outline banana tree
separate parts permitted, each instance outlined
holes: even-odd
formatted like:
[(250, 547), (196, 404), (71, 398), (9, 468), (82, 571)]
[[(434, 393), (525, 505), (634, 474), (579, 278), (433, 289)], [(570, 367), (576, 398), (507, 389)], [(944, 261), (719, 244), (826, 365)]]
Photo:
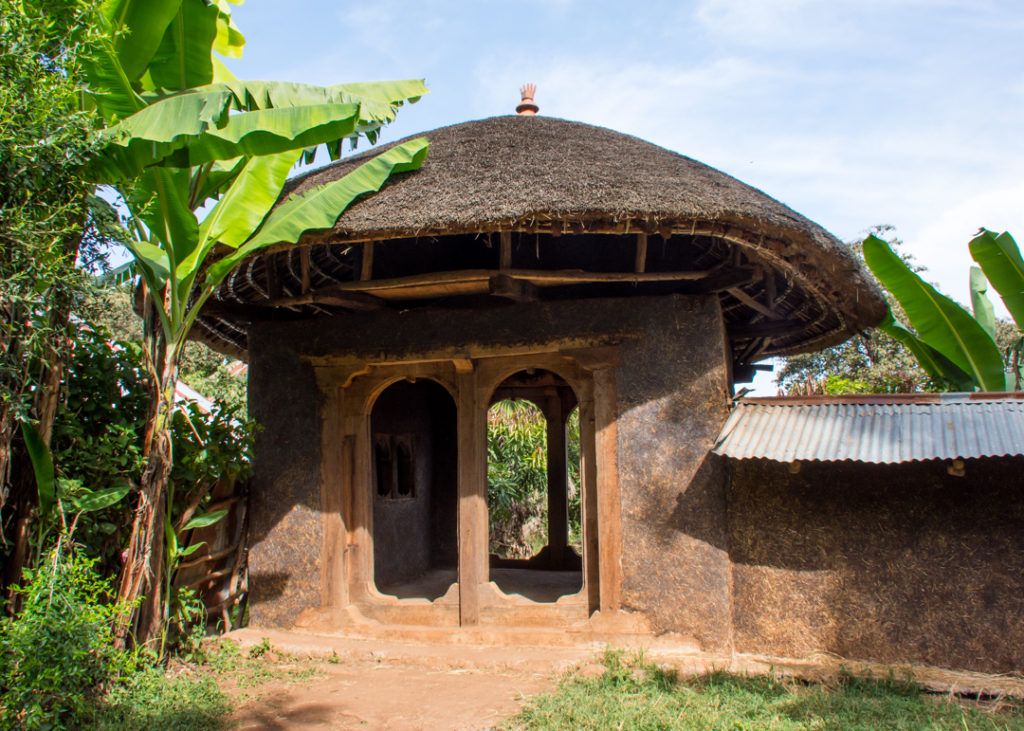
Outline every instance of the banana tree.
[[(332, 160), (340, 156), (343, 142), (364, 137), (372, 142), (405, 101), (415, 101), (427, 90), (420, 79), (322, 87), (291, 83), (235, 80), (217, 56), (239, 56), (244, 43), (224, 0), (109, 0), (99, 10), (107, 40), (91, 69), (85, 98), (104, 122), (98, 134), (100, 149), (85, 170), (94, 182), (115, 187), (128, 207), (134, 240), (129, 243), (144, 289), (145, 347), (153, 394), (146, 439), (147, 459), (119, 590), (123, 606), (133, 606), (140, 595), (145, 595), (136, 626), (136, 638), (144, 641), (159, 634), (164, 533), (163, 511), (172, 460), (170, 422), (181, 352), (199, 311), (226, 274), (245, 256), (275, 243), (296, 241), (306, 230), (330, 228), (350, 202), (378, 190), (391, 174), (416, 169), (426, 156), (427, 142), (419, 139), (391, 149), (339, 180), (279, 202), (287, 175), (299, 161), (311, 161), (317, 149), (324, 146)], [(117, 631), (122, 638), (130, 630), (132, 617), (124, 616)], [(210, 209), (201, 222), (196, 211)]]
[(1015, 322), (1019, 333), (1024, 329), (1024, 262), (1015, 241), (1008, 233), (997, 234), (983, 229), (970, 243), (971, 254), (980, 267), (971, 267), (972, 314), (925, 282), (904, 263), (881, 239), (870, 235), (864, 242), (865, 261), (878, 279), (902, 305), (913, 329), (896, 322), (891, 313), (878, 327), (907, 346), (930, 376), (938, 382), (950, 384), (958, 390), (1001, 391), (1020, 387), (1019, 357), (1021, 345), (1019, 336), (1004, 358), (996, 341), (996, 325), (992, 305), (986, 294), (990, 282), (1002, 298)]

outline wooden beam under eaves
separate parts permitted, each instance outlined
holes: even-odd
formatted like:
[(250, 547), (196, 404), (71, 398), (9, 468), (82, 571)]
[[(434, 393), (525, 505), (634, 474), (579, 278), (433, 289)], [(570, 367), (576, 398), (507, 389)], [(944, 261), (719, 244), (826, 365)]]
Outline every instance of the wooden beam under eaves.
[(736, 325), (727, 327), (727, 332), (731, 338), (746, 338), (750, 337), (771, 338), (783, 338), (800, 334), (806, 330), (807, 325), (802, 323), (796, 323), (789, 321), (778, 321), (770, 323), (758, 323), (743, 325)]
[(764, 305), (738, 287), (734, 287), (727, 290), (729, 294), (748, 307), (770, 319), (775, 320), (780, 320), (784, 318), (781, 315), (770, 308)]
[(334, 286), (291, 297), (280, 297), (258, 303), (263, 307), (294, 307), (306, 305), (317, 305), (339, 307), (353, 310), (366, 311), (380, 309), (386, 305), (385, 301), (380, 298), (366, 292), (345, 290), (340, 289)]
[(488, 283), (490, 295), (503, 298), (518, 302), (527, 302), (536, 301), (539, 297), (538, 288), (529, 281), (515, 278), (505, 275), (499, 275), (490, 278)]

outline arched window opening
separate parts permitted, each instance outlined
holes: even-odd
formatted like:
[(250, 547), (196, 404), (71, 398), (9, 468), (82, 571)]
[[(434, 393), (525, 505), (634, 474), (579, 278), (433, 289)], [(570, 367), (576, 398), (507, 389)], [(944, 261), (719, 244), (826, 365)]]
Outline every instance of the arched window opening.
[(548, 544), (547, 485), (547, 422), (541, 410), (529, 400), (506, 399), (492, 405), (488, 412), (488, 475), (489, 547), (491, 554), (506, 559), (529, 559)]
[(568, 495), (569, 545), (578, 555), (582, 556), (583, 535), (582, 524), (582, 515), (583, 493), (581, 477), (580, 438), (580, 430), (579, 407), (575, 406), (570, 413), (566, 426), (567, 465), (568, 479), (567, 491)]

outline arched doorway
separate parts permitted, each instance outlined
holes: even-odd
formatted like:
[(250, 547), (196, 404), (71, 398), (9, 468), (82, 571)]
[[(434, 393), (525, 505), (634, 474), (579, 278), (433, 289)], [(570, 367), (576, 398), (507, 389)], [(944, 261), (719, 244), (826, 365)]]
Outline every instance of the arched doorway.
[(414, 381), (399, 381), (386, 388), (375, 401), (370, 418), (372, 457), (373, 578), (378, 592), (400, 598), (422, 598), (433, 600), (445, 594), (456, 580), (458, 557), (457, 520), (457, 476), (458, 464), (455, 403), (447, 390), (435, 381), (422, 379)]
[[(489, 577), (505, 594), (517, 594), (537, 602), (552, 602), (561, 597), (578, 593), (583, 585), (581, 540), (582, 530), (579, 478), (579, 436), (577, 398), (570, 386), (559, 375), (547, 370), (529, 369), (508, 376), (493, 393), (488, 414), (488, 465)], [(576, 429), (570, 429), (574, 412)]]

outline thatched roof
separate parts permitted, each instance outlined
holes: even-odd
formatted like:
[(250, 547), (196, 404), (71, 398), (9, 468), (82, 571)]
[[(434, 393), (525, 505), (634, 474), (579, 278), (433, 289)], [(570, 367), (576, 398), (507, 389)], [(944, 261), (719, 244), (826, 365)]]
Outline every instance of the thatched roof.
[[(674, 266), (666, 259), (662, 270), (685, 266), (721, 274), (736, 266), (756, 270), (757, 276), (739, 285), (709, 289), (721, 293), (738, 363), (772, 355), (811, 350), (840, 341), (880, 321), (885, 311), (885, 301), (846, 246), (819, 226), (760, 191), (699, 162), (628, 135), (585, 124), (546, 117), (504, 116), (450, 126), (425, 133), (432, 146), (421, 170), (396, 176), (376, 195), (355, 203), (339, 218), (333, 230), (308, 235), (301, 243), (305, 280), (298, 284), (296, 246), (282, 244), (239, 268), (243, 273), (217, 293), (226, 302), (260, 304), (261, 296), (275, 303), (273, 283), (291, 276), (291, 287), (277, 292), (279, 301), (306, 306), (308, 315), (347, 303), (296, 296), (316, 289), (317, 273), (310, 282), (309, 267), (325, 275), (322, 284), (397, 299), (358, 284), (358, 242), (380, 242), (438, 240), (437, 256), (449, 257), (436, 271), (481, 268), (470, 248), (482, 233), (537, 237), (537, 261), (548, 236), (565, 252), (571, 235), (618, 235), (621, 247), (632, 253), (636, 234), (660, 234), (664, 241), (677, 242), (684, 250)], [(301, 193), (344, 176), (379, 148), (318, 169), (292, 181), (284, 194)], [(207, 340), (234, 341), (235, 350), (245, 350), (237, 335), (246, 325), (220, 312), (220, 322), (205, 318)], [(417, 269), (370, 263), (372, 277), (421, 275), (433, 266), (427, 258)], [(561, 253), (558, 270), (608, 271), (611, 265), (594, 259), (567, 262)], [(451, 248), (441, 248), (447, 237), (457, 237), (468, 261), (461, 265)], [(552, 284), (520, 272), (516, 275), (541, 287)], [(468, 284), (448, 294), (476, 292)]]

